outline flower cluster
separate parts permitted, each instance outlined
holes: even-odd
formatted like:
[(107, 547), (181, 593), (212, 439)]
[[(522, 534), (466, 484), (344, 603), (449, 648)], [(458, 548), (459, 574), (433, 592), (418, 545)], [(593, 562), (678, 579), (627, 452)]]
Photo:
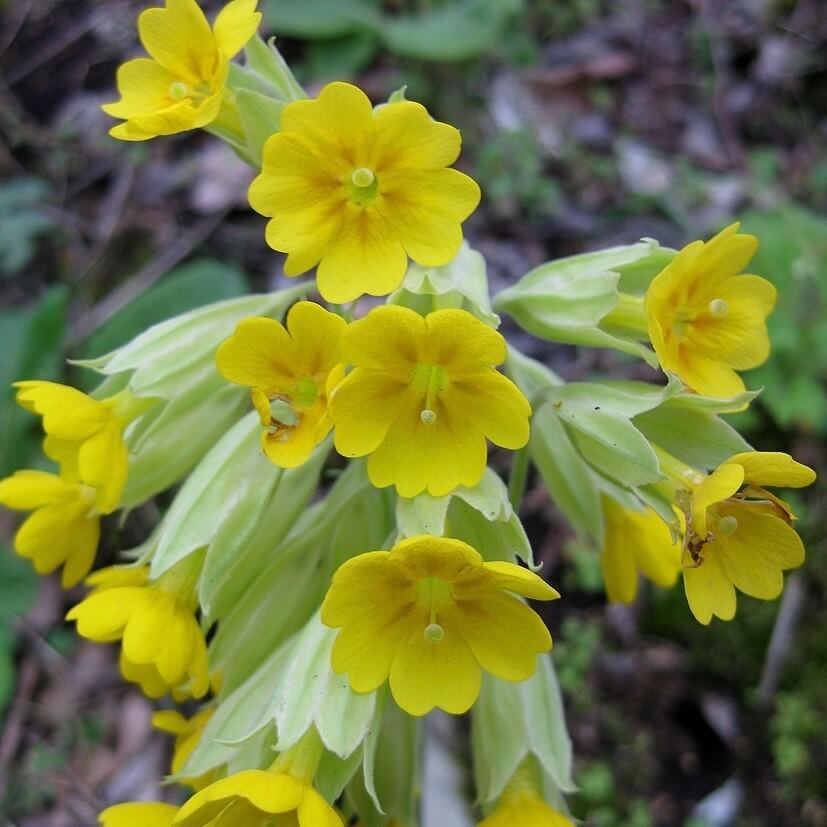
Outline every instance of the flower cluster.
[[(479, 187), (459, 169), (460, 133), (399, 93), (377, 107), (354, 85), (332, 82), (309, 100), (276, 50), (257, 35), (256, 0), (232, 0), (210, 25), (195, 0), (168, 0), (139, 16), (139, 36), (150, 57), (126, 62), (117, 75), (121, 99), (104, 110), (122, 121), (110, 134), (129, 142), (205, 127), (259, 169), (248, 194), (251, 208), (268, 218), (263, 240), (283, 254), (286, 276), (316, 275), (293, 289), (217, 303), (155, 326), (114, 352), (83, 364), (106, 376), (92, 395), (48, 381), (19, 381), (18, 403), (43, 419), (44, 451), (56, 470), (20, 470), (0, 483), (0, 505), (33, 513), (19, 526), (14, 548), (43, 575), (61, 568), (65, 588), (85, 580), (90, 591), (66, 616), (87, 640), (120, 644), (120, 672), (150, 697), (201, 703), (190, 719), (167, 707), (153, 718), (156, 728), (175, 737), (170, 777), (193, 793), (183, 804), (118, 803), (99, 815), (104, 827), (206, 827), (210, 825), (333, 827), (347, 823), (411, 827), (418, 822), (418, 758), (423, 716), (436, 708), (455, 715), (470, 711), (480, 827), (572, 825), (564, 795), (573, 789), (570, 750), (551, 658), (552, 638), (538, 604), (561, 597), (542, 577), (517, 512), (532, 463), (559, 509), (599, 551), (609, 601), (634, 601), (641, 575), (666, 589), (682, 576), (689, 608), (702, 624), (735, 616), (736, 592), (771, 601), (784, 589), (783, 572), (803, 564), (804, 550), (790, 506), (769, 489), (808, 486), (816, 475), (786, 454), (755, 451), (718, 415), (745, 408), (752, 398), (739, 374), (769, 357), (766, 319), (776, 299), (770, 282), (744, 273), (758, 241), (733, 226), (675, 252), (648, 241), (544, 264), (490, 301), (483, 257), (463, 241), (462, 224), (479, 203)], [(668, 383), (567, 383), (505, 341), (495, 311), (508, 313), (530, 333), (553, 341), (620, 349), (663, 369)], [(158, 525), (122, 564), (92, 571), (103, 518), (178, 485)], [(495, 461), (512, 463), (508, 488), (489, 464), (489, 444), (511, 451)], [(230, 64), (244, 47), (246, 64)]]

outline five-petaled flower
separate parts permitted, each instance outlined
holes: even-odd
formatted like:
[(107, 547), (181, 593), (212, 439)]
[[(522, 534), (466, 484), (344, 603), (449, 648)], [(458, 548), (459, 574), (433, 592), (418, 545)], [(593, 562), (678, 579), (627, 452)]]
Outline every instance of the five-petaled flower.
[(653, 279), (646, 293), (645, 304), (650, 339), (663, 369), (677, 375), (696, 393), (726, 399), (742, 392), (745, 386), (737, 371), (755, 368), (766, 360), (771, 350), (765, 321), (775, 305), (777, 292), (770, 282), (756, 275), (738, 275), (751, 260), (758, 243), (755, 236), (737, 233), (739, 224), (734, 223), (707, 242), (695, 241), (683, 248), (664, 270)]
[(159, 697), (168, 692), (203, 697), (209, 689), (208, 658), (204, 636), (194, 614), (198, 604), (195, 588), (200, 564), (196, 555), (191, 555), (166, 572), (156, 581), (149, 581), (149, 567), (112, 567), (100, 570), (86, 580), (93, 588), (93, 592), (68, 612), (66, 619), (77, 622), (77, 631), (82, 637), (102, 643), (122, 640), (121, 671), (126, 680), (139, 683), (147, 696)]
[(332, 427), (328, 412), (328, 387), (334, 385), (343, 375), (341, 340), (347, 326), (343, 319), (313, 302), (296, 303), (289, 311), (285, 326), (270, 318), (252, 317), (240, 322), (233, 335), (219, 347), (216, 357), (217, 369), (229, 381), (250, 387), (252, 400), (265, 429), (261, 436), (262, 449), (274, 464), (287, 468), (304, 464), (316, 445), (324, 439)]
[(165, 7), (145, 10), (138, 18), (139, 39), (151, 57), (131, 60), (121, 66), (117, 74), (117, 85), (122, 99), (102, 107), (107, 114), (124, 121), (111, 129), (110, 135), (121, 140), (138, 141), (207, 126), (219, 117), (224, 99), (230, 61), (244, 46), (256, 31), (262, 15), (255, 11), (258, 0), (232, 0), (218, 15), (212, 28), (195, 0), (167, 0)]
[(669, 528), (652, 508), (633, 509), (625, 507), (612, 498), (605, 495), (602, 500), (605, 520), (605, 531), (601, 559), (604, 584), (608, 598), (612, 602), (632, 603), (635, 599), (640, 574), (660, 586), (669, 587), (675, 583), (681, 570), (681, 554), (679, 544), (673, 539)]
[(171, 822), (176, 827), (206, 827), (217, 823), (216, 818), (220, 816), (221, 823), (243, 825), (247, 827), (265, 827), (284, 824), (299, 827), (342, 827), (342, 821), (336, 812), (309, 782), (286, 773), (262, 770), (247, 770), (218, 781), (197, 793), (182, 806)]
[(714, 615), (726, 621), (734, 617), (736, 609), (736, 589), (755, 598), (768, 600), (776, 598), (784, 587), (783, 571), (798, 567), (803, 563), (805, 554), (801, 539), (791, 526), (794, 516), (788, 505), (766, 489), (767, 486), (800, 487), (809, 485), (815, 480), (815, 473), (786, 454), (773, 452), (745, 452), (731, 457), (708, 476), (699, 473), (696, 479), (689, 480), (690, 490), (682, 501), (686, 516), (686, 530), (682, 563), (685, 589), (690, 608), (698, 621), (707, 625)]
[(409, 309), (390, 305), (373, 309), (365, 318), (351, 324), (343, 337), (344, 359), (356, 367), (333, 391), (330, 406), (336, 448), (344, 457), (368, 456), (368, 476), (376, 487), (395, 485), (399, 495), (410, 498), (425, 491), (434, 496), (443, 496), (462, 484), (471, 488), (480, 482), (487, 462), (487, 438), (501, 447), (518, 450), (528, 442), (530, 405), (518, 388), (495, 368), (507, 358), (504, 338), (467, 311), (455, 309), (438, 310), (424, 317)]
[(391, 691), (397, 704), (411, 715), (422, 716), (435, 707), (457, 714), (467, 711), (479, 696), (482, 670), (509, 681), (523, 681), (534, 673), (537, 655), (552, 648), (551, 636), (541, 618), (516, 595), (542, 600), (556, 599), (560, 595), (533, 572), (508, 562), (484, 562), (476, 550), (459, 540), (423, 535), (401, 541), (390, 551), (370, 551), (348, 560), (336, 571), (322, 607), (322, 622), (339, 630), (332, 652), (332, 666), (337, 673), (347, 673), (351, 687), (362, 694), (379, 688), (389, 677)]
[(262, 171), (249, 188), (249, 201), (254, 210), (271, 218), (265, 231), (268, 245), (288, 254), (284, 273), (295, 277), (318, 265), (317, 287), (327, 302), (350, 302), (365, 293), (378, 296), (388, 294), (401, 284), (409, 258), (424, 266), (441, 266), (456, 256), (462, 241), (461, 224), (479, 204), (480, 189), (472, 179), (451, 167), (460, 153), (460, 132), (450, 125), (433, 120), (422, 105), (409, 101), (392, 102), (374, 110), (365, 94), (355, 86), (339, 82), (326, 85), (317, 99), (291, 102), (282, 113), (279, 132), (269, 138), (265, 146)]

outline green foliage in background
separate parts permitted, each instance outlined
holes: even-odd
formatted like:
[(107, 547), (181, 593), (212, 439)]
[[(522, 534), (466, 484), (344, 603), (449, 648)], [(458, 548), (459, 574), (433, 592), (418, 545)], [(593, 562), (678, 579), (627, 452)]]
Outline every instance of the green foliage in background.
[(48, 183), (36, 178), (16, 178), (8, 181), (0, 187), (0, 277), (7, 277), (19, 272), (32, 260), (35, 254), (37, 240), (57, 225), (44, 208), (49, 191)]
[(268, 0), (263, 6), (268, 26), (277, 34), (305, 39), (311, 42), (307, 70), (315, 79), (322, 80), (354, 73), (371, 62), (383, 48), (399, 56), (429, 61), (457, 62), (477, 57), (494, 49), (506, 35), (509, 24), (523, 8), (523, 0), (451, 0), (439, 3), (428, 3), (426, 9), (391, 15), (382, 9), (382, 3), (372, 0)]
[(770, 279), (779, 291), (778, 303), (768, 322), (772, 346), (772, 357), (766, 364), (744, 375), (748, 387), (765, 387), (758, 402), (781, 428), (827, 433), (827, 220), (802, 207), (787, 205), (770, 212), (750, 211), (743, 216), (741, 229), (759, 236), (760, 246), (750, 266), (750, 271)]

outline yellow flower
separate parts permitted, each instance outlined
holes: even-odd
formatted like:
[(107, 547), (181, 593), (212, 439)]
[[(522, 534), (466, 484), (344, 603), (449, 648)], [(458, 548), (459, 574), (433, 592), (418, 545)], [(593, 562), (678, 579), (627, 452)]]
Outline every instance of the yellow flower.
[(518, 450), (528, 442), (530, 405), (516, 386), (494, 368), (506, 359), (506, 346), (502, 336), (465, 310), (442, 309), (423, 317), (408, 308), (384, 305), (371, 311), (365, 318), (350, 325), (343, 338), (344, 358), (356, 368), (333, 390), (330, 406), (336, 449), (347, 458), (368, 455), (368, 477), (376, 487), (395, 485), (399, 496), (413, 497), (426, 490), (433, 496), (443, 496), (462, 484), (473, 488), (482, 479), (487, 459), (486, 437), (501, 447)]
[(784, 584), (783, 571), (801, 566), (806, 552), (800, 538), (791, 525), (794, 518), (788, 505), (767, 490), (765, 486), (803, 487), (814, 482), (815, 473), (786, 454), (771, 452), (745, 452), (732, 457), (707, 477), (699, 474), (697, 479), (691, 481), (691, 494), (684, 500), (687, 528), (684, 543), (683, 572), (685, 589), (690, 608), (698, 621), (707, 625), (715, 615), (725, 621), (734, 618), (736, 608), (736, 588), (746, 594), (764, 600), (775, 599), (781, 592)]
[(507, 562), (483, 562), (479, 553), (462, 541), (422, 535), (401, 541), (390, 551), (371, 551), (348, 560), (336, 571), (322, 607), (322, 622), (340, 630), (332, 651), (332, 668), (338, 673), (347, 673), (353, 691), (363, 693), (375, 690), (390, 677), (390, 689), (398, 705), (412, 715), (424, 715), (435, 707), (457, 714), (467, 711), (479, 695), (482, 669), (508, 681), (522, 681), (534, 674), (537, 654), (550, 650), (553, 642), (541, 618), (515, 595), (550, 601), (560, 595), (533, 572)]
[(14, 384), (18, 388), (17, 401), (22, 407), (43, 417), (43, 427), (48, 437), (43, 447), (49, 456), (64, 465), (75, 468), (78, 481), (95, 489), (98, 510), (104, 514), (112, 513), (118, 506), (128, 472), (128, 452), (123, 439), (123, 428), (147, 403), (131, 396), (128, 392), (105, 400), (97, 400), (72, 387), (45, 381), (22, 381)]
[(661, 587), (669, 587), (674, 584), (681, 570), (679, 545), (674, 541), (667, 525), (651, 508), (636, 510), (626, 508), (610, 497), (603, 497), (603, 506), (605, 518), (605, 534), (601, 560), (605, 588), (610, 602), (632, 603), (635, 599), (640, 573)]
[[(188, 720), (176, 710), (161, 710), (154, 713), (152, 719), (152, 724), (155, 729), (175, 736), (173, 755), (170, 772), (174, 775), (178, 775), (201, 740), (205, 729), (215, 710), (211, 706), (201, 710)], [(178, 783), (185, 784), (196, 790), (202, 789), (216, 780), (214, 772), (209, 772), (197, 777), (175, 779)]]
[(334, 384), (343, 374), (341, 340), (347, 326), (343, 319), (314, 303), (305, 301), (295, 304), (289, 311), (285, 326), (270, 318), (254, 317), (240, 321), (234, 334), (217, 349), (216, 361), (219, 372), (229, 381), (250, 387), (252, 399), (265, 429), (261, 438), (262, 449), (274, 464), (287, 468), (303, 464), (309, 457), (315, 446), (324, 439), (332, 427), (328, 414), (328, 384)]
[(327, 85), (316, 100), (293, 101), (282, 112), (280, 130), (265, 143), (262, 171), (249, 188), (249, 201), (254, 210), (273, 219), (267, 224), (266, 241), (274, 249), (288, 253), (284, 273), (295, 277), (318, 265), (317, 286), (325, 300), (343, 304), (364, 294), (387, 295), (401, 284), (409, 257), (423, 266), (443, 266), (457, 254), (462, 241), (461, 224), (479, 204), (480, 189), (470, 177), (448, 167), (457, 160), (462, 139), (455, 127), (433, 120), (422, 105), (408, 101), (390, 103), (374, 110), (365, 94), (355, 86), (338, 82)]
[(50, 573), (63, 566), (61, 581), (64, 588), (70, 588), (82, 580), (90, 571), (97, 549), (100, 533), (100, 517), (95, 504), (95, 492), (70, 476), (60, 476), (42, 471), (22, 470), (0, 482), (0, 504), (15, 510), (34, 510), (22, 524), (15, 535), (14, 548), (20, 556), (30, 559), (39, 575)]
[(165, 7), (145, 10), (138, 18), (139, 39), (151, 57), (132, 60), (120, 66), (117, 75), (117, 85), (122, 99), (102, 107), (107, 114), (125, 121), (111, 129), (110, 135), (121, 140), (138, 141), (206, 126), (218, 118), (224, 97), (230, 61), (243, 47), (256, 31), (262, 14), (255, 12), (258, 0), (232, 0), (218, 15), (212, 28), (195, 0), (167, 0)]
[(85, 638), (99, 642), (114, 642), (122, 639), (121, 669), (126, 679), (140, 684), (149, 697), (157, 697), (175, 689), (186, 689), (196, 698), (204, 696), (209, 688), (208, 661), (205, 640), (195, 616), (197, 601), (194, 585), (200, 565), (192, 556), (182, 561), (155, 581), (149, 582), (149, 567), (111, 567), (95, 573), (86, 581), (95, 588), (92, 593), (69, 611), (66, 619), (77, 622), (78, 633)]
[(738, 223), (728, 227), (708, 242), (696, 241), (686, 246), (652, 282), (645, 297), (645, 309), (648, 319), (649, 337), (663, 369), (679, 376), (696, 393), (717, 397), (732, 397), (743, 391), (745, 386), (737, 371), (755, 368), (767, 359), (770, 349), (766, 320), (776, 301), (776, 291), (771, 283), (756, 275), (738, 275), (750, 261), (758, 244), (755, 236), (737, 233)]
[(269, 827), (275, 825), (302, 827), (342, 827), (343, 823), (337, 813), (310, 784), (288, 774), (257, 770), (247, 770), (218, 781), (197, 793), (180, 808), (172, 823), (176, 827), (206, 827), (217, 824), (219, 815), (221, 824), (249, 827)]
[(137, 802), (120, 804), (110, 807), (99, 814), (99, 824), (103, 827), (170, 827), (173, 823), (173, 818), (178, 808), (170, 804), (150, 802)]
[(538, 784), (532, 763), (524, 762), (515, 772), (506, 786), (494, 811), (480, 822), (476, 827), (542, 827), (574, 827), (574, 823), (567, 817), (545, 802), (538, 789)]

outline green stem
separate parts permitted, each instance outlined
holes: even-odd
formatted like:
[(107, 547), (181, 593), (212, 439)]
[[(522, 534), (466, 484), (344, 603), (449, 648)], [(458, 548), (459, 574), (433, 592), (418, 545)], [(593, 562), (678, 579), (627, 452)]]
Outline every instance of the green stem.
[(618, 292), (618, 300), (615, 306), (601, 320), (601, 327), (608, 328), (615, 328), (632, 334), (644, 340), (648, 339), (648, 318), (645, 310), (643, 297)]

